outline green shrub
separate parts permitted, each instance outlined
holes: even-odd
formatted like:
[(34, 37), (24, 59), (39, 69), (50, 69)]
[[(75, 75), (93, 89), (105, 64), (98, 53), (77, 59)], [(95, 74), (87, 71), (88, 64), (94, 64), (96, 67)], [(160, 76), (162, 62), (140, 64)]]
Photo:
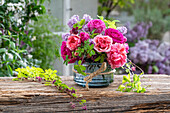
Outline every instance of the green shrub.
[(40, 67), (44, 69), (48, 68), (52, 68), (53, 70), (53, 63), (54, 63), (56, 59), (60, 57), (59, 51), (61, 40), (61, 36), (60, 36), (54, 33), (61, 30), (61, 25), (59, 25), (58, 20), (52, 16), (48, 15), (43, 15), (38, 17), (38, 21), (33, 23), (34, 24), (29, 25), (32, 29), (33, 27), (33, 34), (36, 38), (37, 39), (32, 42), (33, 46), (33, 50), (31, 54), (32, 54), (34, 59), (37, 59), (41, 61), (40, 66)]

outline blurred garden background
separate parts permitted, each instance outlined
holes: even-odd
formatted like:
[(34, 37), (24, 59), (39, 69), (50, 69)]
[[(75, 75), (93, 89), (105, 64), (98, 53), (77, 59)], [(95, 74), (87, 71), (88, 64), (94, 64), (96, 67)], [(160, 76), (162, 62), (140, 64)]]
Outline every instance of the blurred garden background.
[[(128, 58), (133, 62), (144, 70), (145, 74), (165, 74), (170, 75), (170, 0), (101, 0), (0, 0), (0, 77), (7, 76), (16, 76), (15, 69), (24, 67), (29, 66), (33, 66), (40, 67), (43, 69), (49, 69), (49, 68), (58, 70), (58, 75), (64, 75), (66, 76), (73, 75), (72, 70), (72, 65), (63, 65), (63, 61), (60, 57), (60, 49), (62, 38), (62, 34), (69, 32), (67, 27), (67, 23), (70, 17), (74, 15), (79, 15), (81, 19), (84, 14), (91, 15), (92, 18), (97, 18), (97, 15), (102, 16), (110, 20), (114, 20), (117, 19), (121, 21), (121, 24), (117, 23), (119, 27), (120, 26), (125, 26), (128, 31), (126, 35), (127, 40), (129, 45), (129, 51)], [(118, 75), (124, 72), (121, 70), (117, 70)]]

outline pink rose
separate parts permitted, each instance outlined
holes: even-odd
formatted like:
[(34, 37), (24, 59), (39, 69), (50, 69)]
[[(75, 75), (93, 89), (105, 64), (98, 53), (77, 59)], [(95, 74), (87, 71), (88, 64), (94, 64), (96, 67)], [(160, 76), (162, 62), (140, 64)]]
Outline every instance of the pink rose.
[(129, 52), (128, 49), (129, 51), (129, 47), (128, 43), (124, 43), (125, 49), (126, 49), (126, 53), (130, 53)]
[(126, 50), (123, 44), (117, 43), (116, 43), (111, 46), (111, 50), (107, 53), (107, 58), (108, 56), (107, 60), (110, 65), (111, 65), (112, 69), (118, 68), (122, 66), (126, 63), (127, 55), (126, 54)]
[(69, 36), (66, 44), (68, 48), (72, 51), (76, 49), (77, 47), (81, 46), (81, 41), (79, 36), (75, 35), (71, 36)]
[(112, 38), (111, 38), (108, 36), (97, 35), (96, 38), (95, 36), (93, 41), (95, 44), (94, 49), (98, 52), (109, 52), (111, 48), (111, 46), (113, 42), (112, 43)]
[(96, 29), (94, 33), (100, 33), (105, 30), (106, 27), (105, 24), (102, 20), (98, 19), (94, 19), (94, 20), (89, 21), (87, 25), (89, 29), (91, 32), (95, 29)]
[(113, 43), (121, 43), (121, 44), (126, 42), (127, 41), (126, 37), (124, 37), (122, 33), (117, 30), (112, 28), (109, 28), (105, 30), (105, 35), (107, 35), (111, 37), (113, 41)]
[(67, 41), (63, 41), (62, 43), (61, 50), (61, 58), (62, 56), (63, 60), (66, 60), (66, 55), (68, 55), (68, 58), (71, 60), (67, 63), (74, 63), (77, 59), (72, 57), (72, 52), (68, 47), (67, 49), (66, 42)]
[(81, 32), (79, 35), (81, 39), (82, 43), (83, 42), (86, 40), (86, 41), (90, 38), (89, 34), (85, 32)]

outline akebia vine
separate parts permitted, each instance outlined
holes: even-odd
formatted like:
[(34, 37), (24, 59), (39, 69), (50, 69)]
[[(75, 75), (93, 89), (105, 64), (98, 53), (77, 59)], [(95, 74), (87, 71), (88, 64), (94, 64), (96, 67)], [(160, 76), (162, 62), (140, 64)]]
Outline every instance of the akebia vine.
[[(17, 78), (12, 79), (16, 81), (18, 80), (22, 80), (26, 79), (35, 81), (40, 82), (45, 82), (45, 85), (48, 85), (56, 87), (57, 89), (58, 90), (67, 94), (75, 101), (76, 101), (83, 107), (81, 108), (86, 110), (86, 104), (85, 106), (86, 101), (87, 100), (83, 99), (82, 95), (76, 95), (76, 89), (72, 87), (71, 88), (65, 84), (63, 83), (62, 82), (60, 77), (56, 74), (57, 72), (57, 70), (53, 70), (49, 69), (44, 71), (43, 69), (34, 67), (28, 67), (24, 68), (20, 68), (16, 69), (17, 73), (18, 71)], [(72, 108), (75, 108), (76, 106), (76, 104), (72, 102), (70, 102)]]

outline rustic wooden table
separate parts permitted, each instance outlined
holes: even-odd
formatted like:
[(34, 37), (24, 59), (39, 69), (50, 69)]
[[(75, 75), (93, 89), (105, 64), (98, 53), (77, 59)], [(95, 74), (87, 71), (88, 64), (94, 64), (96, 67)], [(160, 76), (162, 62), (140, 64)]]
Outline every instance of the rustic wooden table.
[(58, 92), (55, 87), (49, 86), (45, 86), (42, 84), (37, 82), (21, 81), (14, 81), (10, 78), (0, 78), (0, 112), (7, 113), (11, 113), (11, 112), (15, 113), (40, 112), (78, 112), (90, 112), (88, 113), (95, 112), (135, 112), (170, 112), (170, 76), (166, 75), (144, 75), (144, 78), (141, 80), (143, 85), (151, 85), (151, 87), (147, 88), (147, 92), (142, 94), (122, 92), (116, 91), (121, 82), (123, 75), (115, 75), (115, 80), (110, 86), (102, 88), (90, 88), (90, 91), (85, 91), (84, 88), (75, 84), (72, 76), (62, 76), (62, 81), (71, 87), (75, 87), (77, 90), (77, 95), (82, 94), (87, 101), (87, 109), (86, 111), (81, 108), (81, 106), (77, 106), (74, 110), (70, 106), (70, 102), (71, 100), (67, 94)]

